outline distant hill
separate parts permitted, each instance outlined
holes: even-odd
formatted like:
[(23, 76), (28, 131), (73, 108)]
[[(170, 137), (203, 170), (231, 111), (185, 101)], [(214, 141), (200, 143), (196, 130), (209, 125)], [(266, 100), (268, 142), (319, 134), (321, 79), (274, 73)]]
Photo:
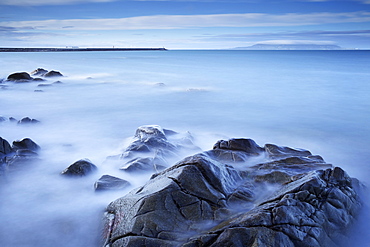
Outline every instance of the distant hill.
[(238, 47), (231, 49), (234, 50), (340, 50), (344, 49), (337, 45), (329, 45), (309, 44), (256, 44), (251, 46), (245, 47)]

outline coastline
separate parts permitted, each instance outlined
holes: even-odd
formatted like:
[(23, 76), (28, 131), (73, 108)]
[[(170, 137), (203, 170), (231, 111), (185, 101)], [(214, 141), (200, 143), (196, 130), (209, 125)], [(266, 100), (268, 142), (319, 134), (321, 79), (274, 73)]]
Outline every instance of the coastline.
[(84, 51), (165, 51), (168, 49), (164, 48), (0, 48), (0, 52), (74, 52), (79, 51), (77, 52)]

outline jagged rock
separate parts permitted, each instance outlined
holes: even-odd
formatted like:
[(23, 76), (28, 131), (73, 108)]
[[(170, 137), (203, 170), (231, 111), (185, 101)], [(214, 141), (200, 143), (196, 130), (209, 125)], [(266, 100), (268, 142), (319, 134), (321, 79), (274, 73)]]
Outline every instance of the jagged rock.
[(18, 150), (28, 150), (36, 152), (40, 149), (40, 146), (38, 145), (33, 141), (29, 138), (23, 138), (25, 139), (14, 141), (12, 144), (12, 149), (17, 151)]
[[(193, 144), (191, 135), (189, 132), (184, 136), (172, 130), (163, 129), (159, 126), (153, 125), (146, 125), (138, 128), (131, 143), (119, 157), (119, 160), (124, 162), (121, 169), (128, 172), (141, 172), (145, 171), (150, 172), (158, 172), (169, 166), (168, 159), (179, 157), (180, 153), (185, 151), (187, 152), (191, 150), (201, 150)], [(175, 137), (180, 136), (179, 139)]]
[[(347, 233), (362, 206), (358, 194), (358, 181), (349, 177), (341, 168), (326, 164), (322, 157), (313, 155), (308, 151), (268, 144), (262, 149), (250, 139), (232, 139), (227, 141), (219, 141), (212, 150), (186, 158), (173, 166), (153, 175), (147, 183), (111, 203), (107, 208), (105, 215), (105, 246), (119, 247), (124, 246), (247, 246), (340, 246), (347, 241)], [(257, 156), (264, 158), (266, 162), (250, 165), (248, 160)], [(215, 151), (221, 153), (226, 150), (227, 155), (217, 155)], [(157, 135), (163, 137), (163, 132), (153, 131)]]
[(97, 170), (97, 168), (90, 160), (86, 159), (82, 159), (75, 162), (64, 170), (61, 174), (63, 175), (72, 176), (84, 176), (89, 174)]
[(41, 121), (34, 119), (32, 119), (28, 117), (25, 117), (18, 121), (18, 124), (33, 124), (38, 123)]
[(53, 70), (51, 71), (50, 71), (44, 74), (43, 76), (46, 77), (60, 77), (64, 76), (58, 71), (55, 71)]
[(16, 73), (10, 74), (7, 78), (8, 81), (21, 82), (27, 82), (32, 80), (33, 78), (26, 72), (18, 72)]
[(96, 191), (109, 190), (119, 190), (128, 188), (130, 185), (130, 183), (128, 181), (115, 177), (108, 175), (103, 175), (94, 185), (94, 187)]
[(43, 76), (49, 71), (42, 68), (38, 68), (30, 73), (32, 74), (30, 75), (37, 76)]

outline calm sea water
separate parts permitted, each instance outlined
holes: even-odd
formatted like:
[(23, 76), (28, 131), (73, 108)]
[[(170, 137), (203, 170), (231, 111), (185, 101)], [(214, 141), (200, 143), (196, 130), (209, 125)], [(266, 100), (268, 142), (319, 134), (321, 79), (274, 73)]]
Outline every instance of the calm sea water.
[[(140, 125), (154, 124), (181, 132), (190, 131), (201, 148), (208, 151), (218, 139), (238, 137), (252, 138), (262, 146), (266, 143), (309, 149), (312, 153), (322, 155), (327, 162), (343, 168), (352, 176), (358, 178), (366, 184), (370, 183), (370, 153), (368, 149), (370, 137), (370, 98), (370, 51), (157, 51), (153, 52), (88, 52), (54, 53), (0, 53), (0, 78), (5, 78), (11, 73), (19, 71), (30, 72), (38, 67), (59, 71), (66, 76), (59, 79), (63, 83), (45, 87), (38, 87), (38, 83), (15, 84), (4, 82), (0, 85), (0, 115), (19, 119), (26, 116), (40, 120), (42, 124), (31, 126), (18, 126), (8, 122), (0, 123), (0, 136), (9, 141), (29, 137), (42, 147), (40, 164), (13, 176), (0, 188), (1, 201), (0, 208), (0, 246), (96, 246), (101, 213), (109, 202), (123, 195), (126, 192), (101, 194), (94, 194), (93, 183), (103, 174), (123, 176), (117, 168), (104, 166), (103, 161), (107, 156), (119, 153)], [(88, 158), (99, 167), (99, 174), (78, 180), (67, 180), (58, 176), (61, 171), (75, 161), (82, 158)], [(141, 178), (125, 177), (136, 185), (144, 182), (147, 176)], [(43, 83), (53, 83), (56, 79)]]

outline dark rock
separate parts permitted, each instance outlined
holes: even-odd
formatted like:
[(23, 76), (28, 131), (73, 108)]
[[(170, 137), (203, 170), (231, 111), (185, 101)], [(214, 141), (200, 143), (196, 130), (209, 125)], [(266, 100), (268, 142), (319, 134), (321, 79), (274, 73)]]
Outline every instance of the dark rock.
[(53, 85), (49, 83), (41, 83), (43, 84), (39, 84), (36, 86), (41, 87), (48, 87)]
[(45, 81), (44, 79), (40, 78), (35, 78), (32, 80), (36, 82)]
[(51, 71), (50, 71), (44, 74), (43, 76), (46, 77), (60, 77), (64, 76), (58, 71), (55, 71), (53, 70)]
[(28, 150), (38, 152), (36, 151), (40, 150), (40, 146), (38, 145), (33, 141), (29, 138), (23, 138), (25, 139), (14, 141), (13, 140), (12, 149), (15, 150)]
[(94, 185), (94, 187), (96, 191), (109, 190), (120, 190), (128, 188), (130, 185), (130, 183), (128, 181), (115, 177), (108, 175), (103, 175)]
[(37, 152), (40, 150), (40, 147), (33, 141), (29, 138), (25, 138), (17, 141), (13, 141), (12, 148), (12, 154), (7, 156), (5, 160), (6, 165), (6, 169), (7, 171), (11, 171), (24, 170), (25, 165), (29, 165), (39, 161), (38, 154)]
[(14, 151), (10, 145), (8, 141), (0, 137), (0, 158), (1, 158), (14, 152)]
[(18, 120), (13, 117), (10, 117), (9, 120), (11, 122), (18, 122)]
[(34, 119), (32, 119), (28, 117), (25, 117), (18, 121), (18, 124), (33, 124), (38, 123), (41, 121)]
[(39, 68), (31, 72), (31, 75), (36, 76), (44, 76), (48, 71), (42, 68)]
[(33, 78), (26, 72), (18, 72), (16, 73), (10, 74), (7, 78), (8, 81), (21, 82), (27, 82), (32, 80)]
[(3, 122), (7, 120), (5, 117), (1, 116), (0, 117), (0, 122)]
[(87, 159), (82, 159), (84, 160), (79, 160), (75, 162), (63, 171), (62, 172), (61, 174), (63, 175), (72, 176), (84, 176), (89, 174), (97, 170), (97, 167)]
[[(107, 208), (105, 215), (105, 244), (113, 247), (130, 246), (261, 246), (330, 246), (341, 246), (346, 242), (348, 230), (353, 224), (362, 206), (357, 189), (361, 187), (356, 180), (351, 178), (339, 167), (333, 167), (325, 162), (320, 156), (314, 156), (308, 151), (267, 144), (263, 150), (250, 139), (230, 139), (232, 140), (216, 142), (214, 150), (188, 157), (171, 167), (152, 176), (146, 184), (132, 191), (125, 196), (113, 201)], [(251, 156), (265, 158), (266, 162), (253, 165), (243, 161)], [(152, 133), (164, 139), (162, 133), (153, 129)], [(226, 151), (228, 155), (218, 156), (214, 153)], [(235, 162), (235, 155), (244, 158)], [(143, 137), (152, 138), (145, 133)], [(229, 164), (235, 164), (237, 169)]]
[(257, 155), (264, 151), (261, 147), (256, 144), (254, 140), (241, 138), (239, 139), (232, 139), (225, 141), (226, 140), (221, 140), (216, 143), (213, 147), (213, 149), (223, 149), (235, 151), (242, 151), (248, 153), (248, 154)]

